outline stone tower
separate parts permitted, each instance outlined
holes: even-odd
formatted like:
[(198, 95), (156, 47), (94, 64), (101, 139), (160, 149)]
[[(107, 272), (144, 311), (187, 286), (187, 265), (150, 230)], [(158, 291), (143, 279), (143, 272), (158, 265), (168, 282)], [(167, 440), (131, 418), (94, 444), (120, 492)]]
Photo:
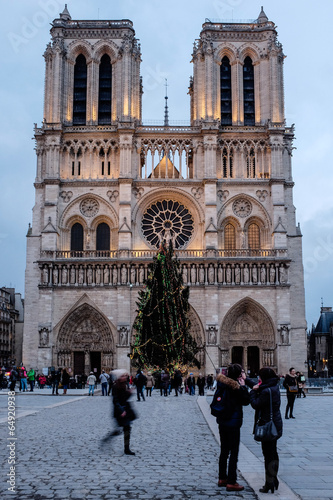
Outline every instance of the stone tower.
[(199, 357), (206, 374), (231, 362), (241, 362), (252, 375), (263, 365), (272, 366), (283, 374), (292, 365), (302, 369), (306, 358), (306, 332), (301, 235), (296, 223), (292, 196), (293, 184), (291, 166), (293, 127), (286, 127), (284, 113), (283, 65), (284, 56), (274, 25), (263, 12), (251, 23), (205, 23), (193, 49), (193, 76), (190, 81), (191, 126), (175, 127), (169, 124), (167, 112), (164, 126), (144, 126), (141, 117), (140, 49), (131, 20), (95, 21), (72, 20), (66, 7), (50, 28), (52, 40), (44, 55), (46, 64), (44, 116), (42, 126), (35, 129), (37, 159), (36, 194), (32, 227), (28, 230), (25, 306), (24, 362), (39, 369), (49, 366), (65, 366), (77, 374), (88, 371), (130, 366), (129, 353), (138, 292), (162, 238), (173, 241), (182, 266), (183, 279), (190, 287), (192, 333), (201, 347)]

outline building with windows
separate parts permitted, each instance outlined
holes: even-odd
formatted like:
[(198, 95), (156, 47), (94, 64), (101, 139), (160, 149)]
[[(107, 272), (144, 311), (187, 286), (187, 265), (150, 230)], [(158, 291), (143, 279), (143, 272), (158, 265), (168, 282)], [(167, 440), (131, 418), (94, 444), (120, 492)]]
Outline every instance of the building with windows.
[(66, 366), (75, 373), (129, 366), (129, 353), (138, 292), (147, 275), (148, 267), (162, 239), (172, 240), (181, 263), (184, 282), (190, 287), (192, 333), (200, 346), (199, 358), (207, 374), (231, 362), (241, 362), (250, 373), (256, 373), (261, 365), (270, 365), (285, 374), (291, 365), (303, 365), (306, 358), (306, 332), (301, 232), (295, 221), (291, 162), (294, 130), (284, 122), (283, 55), (274, 23), (262, 12), (254, 22), (205, 22), (192, 53), (193, 71), (189, 88), (191, 108), (190, 126), (170, 126), (166, 104), (164, 126), (146, 126), (142, 121), (141, 99), (144, 86), (140, 76), (141, 51), (131, 20), (73, 20), (66, 7), (51, 27), (51, 40), (45, 51), (45, 100), (42, 127), (35, 127), (37, 170), (35, 182), (36, 197), (32, 225), (28, 230), (25, 305), (24, 363), (40, 369), (47, 366)]
[(23, 322), (24, 316), (24, 302), (20, 293), (15, 292), (14, 288), (1, 287), (0, 290), (0, 368), (4, 367), (7, 368), (20, 363), (22, 360)]
[(333, 314), (332, 307), (326, 307), (322, 306), (320, 312), (320, 316), (315, 327), (313, 324), (309, 338), (308, 351), (308, 360), (309, 376), (328, 377), (333, 377)]

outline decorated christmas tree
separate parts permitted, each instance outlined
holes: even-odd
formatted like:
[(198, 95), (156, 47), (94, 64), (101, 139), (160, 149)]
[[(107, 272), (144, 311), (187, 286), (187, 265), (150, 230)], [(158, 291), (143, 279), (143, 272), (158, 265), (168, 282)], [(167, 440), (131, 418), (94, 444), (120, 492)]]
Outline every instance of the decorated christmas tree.
[(170, 240), (168, 249), (165, 242), (162, 243), (158, 252), (153, 261), (144, 289), (139, 292), (137, 315), (133, 326), (136, 332), (136, 336), (132, 345), (130, 356), (134, 365), (141, 367), (147, 367), (151, 369), (166, 368), (171, 369), (187, 365), (201, 366), (195, 356), (199, 349), (196, 342), (190, 334), (190, 322), (188, 317), (189, 307), (189, 287), (183, 285), (183, 280), (178, 259), (174, 255), (172, 243)]

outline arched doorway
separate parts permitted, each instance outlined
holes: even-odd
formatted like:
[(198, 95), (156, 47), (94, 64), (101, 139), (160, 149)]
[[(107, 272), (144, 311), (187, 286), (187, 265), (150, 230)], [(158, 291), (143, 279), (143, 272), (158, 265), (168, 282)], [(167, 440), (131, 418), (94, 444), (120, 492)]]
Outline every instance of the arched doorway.
[(112, 332), (109, 324), (106, 318), (93, 307), (88, 304), (83, 304), (73, 311), (64, 321), (59, 330), (54, 363), (58, 366), (70, 368), (73, 375), (78, 375), (87, 374), (92, 371), (99, 376), (102, 369), (108, 371), (113, 368), (114, 346), (114, 341)]
[(274, 325), (267, 311), (257, 302), (249, 298), (245, 298), (233, 306), (226, 315), (222, 324), (220, 337), (221, 365), (223, 367), (228, 366), (229, 362), (241, 364), (250, 376), (254, 377), (262, 366), (267, 366), (276, 367), (274, 356), (276, 343)]

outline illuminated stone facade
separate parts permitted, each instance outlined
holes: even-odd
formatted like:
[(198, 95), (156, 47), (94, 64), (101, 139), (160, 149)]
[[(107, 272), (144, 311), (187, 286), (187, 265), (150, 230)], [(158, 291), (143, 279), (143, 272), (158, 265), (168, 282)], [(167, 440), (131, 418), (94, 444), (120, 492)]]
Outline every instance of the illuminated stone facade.
[(46, 65), (44, 117), (42, 126), (35, 129), (37, 159), (36, 196), (32, 226), (28, 231), (25, 308), (24, 363), (40, 368), (53, 365), (66, 366), (76, 373), (104, 368), (129, 367), (129, 349), (138, 293), (161, 238), (173, 241), (181, 262), (184, 281), (189, 284), (193, 333), (201, 347), (200, 357), (206, 374), (233, 361), (241, 362), (253, 374), (261, 365), (271, 365), (284, 374), (291, 365), (303, 366), (306, 358), (306, 333), (301, 234), (295, 222), (295, 210), (292, 200), (293, 182), (291, 168), (293, 127), (286, 127), (284, 115), (283, 54), (274, 25), (263, 12), (253, 23), (205, 23), (193, 51), (193, 76), (190, 81), (191, 126), (144, 126), (141, 117), (142, 82), (140, 76), (141, 53), (131, 21), (73, 21), (66, 9), (53, 23), (51, 31), (52, 40), (44, 54)]

